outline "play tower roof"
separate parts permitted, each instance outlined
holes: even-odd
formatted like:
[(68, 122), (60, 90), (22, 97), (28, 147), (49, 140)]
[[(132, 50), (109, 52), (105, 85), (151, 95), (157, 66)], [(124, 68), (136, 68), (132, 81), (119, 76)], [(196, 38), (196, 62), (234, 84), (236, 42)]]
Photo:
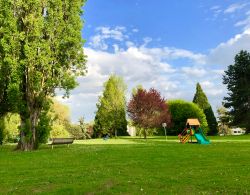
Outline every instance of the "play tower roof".
[(186, 125), (187, 124), (189, 124), (191, 126), (200, 126), (200, 123), (198, 119), (187, 119)]

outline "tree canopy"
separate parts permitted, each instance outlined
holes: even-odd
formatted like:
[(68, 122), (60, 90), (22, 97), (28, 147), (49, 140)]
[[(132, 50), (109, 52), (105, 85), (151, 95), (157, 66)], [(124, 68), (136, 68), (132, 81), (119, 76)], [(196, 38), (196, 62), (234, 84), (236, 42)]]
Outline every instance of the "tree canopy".
[(208, 132), (206, 132), (210, 135), (216, 135), (218, 132), (218, 124), (216, 120), (216, 118), (213, 111), (211, 106), (206, 95), (202, 89), (199, 83), (197, 83), (196, 88), (196, 92), (193, 99), (193, 102), (196, 104), (203, 110), (205, 115), (206, 115), (206, 119), (208, 124)]
[(70, 133), (68, 131), (68, 126), (70, 126), (70, 110), (68, 106), (61, 103), (55, 99), (53, 97), (53, 104), (52, 104), (50, 109), (48, 115), (50, 115), (51, 123), (51, 132), (50, 130), (49, 135), (51, 138), (62, 137), (69, 137), (70, 135)]
[(240, 51), (235, 57), (234, 64), (228, 66), (228, 68), (225, 72), (225, 74), (223, 77), (223, 82), (227, 87), (228, 92), (228, 96), (224, 98), (225, 102), (224, 106), (230, 109), (230, 114), (232, 117), (232, 124), (234, 125), (238, 125), (246, 128), (247, 132), (250, 132), (250, 76), (250, 53), (246, 51)]
[(201, 125), (201, 129), (202, 128), (204, 133), (206, 134), (208, 130), (208, 126), (207, 122), (206, 117), (202, 109), (196, 104), (182, 100), (170, 100), (169, 102), (168, 100), (169, 109), (172, 116), (172, 121), (173, 123), (172, 130), (171, 134), (176, 135), (177, 135), (182, 132), (186, 125), (186, 122), (188, 118), (196, 118), (200, 121)]
[(94, 128), (94, 132), (95, 136), (101, 136), (107, 134), (111, 136), (115, 135), (125, 135), (127, 132), (126, 108), (126, 103), (125, 96), (126, 86), (122, 78), (118, 76), (114, 75), (111, 75), (108, 80), (106, 83), (105, 81), (103, 95), (99, 97), (99, 101), (97, 104), (97, 110), (95, 118)]
[(65, 90), (66, 97), (70, 90), (77, 86), (76, 77), (85, 73), (85, 57), (83, 51), (83, 41), (81, 36), (82, 24), (81, 17), (84, 0), (60, 0), (56, 1), (52, 0), (36, 1), (16, 0), (18, 1), (8, 0), (0, 0), (0, 74), (7, 73), (8, 76), (2, 78), (4, 83), (0, 93), (0, 99), (2, 107), (6, 108), (6, 98), (11, 106), (11, 112), (15, 112), (19, 113), (21, 118), (20, 139), (18, 146), (21, 150), (31, 150), (36, 148), (38, 140), (36, 131), (41, 115), (45, 115), (48, 110), (47, 108), (50, 96), (54, 96), (56, 88)]
[(218, 124), (220, 132), (220, 133), (225, 135), (226, 134), (230, 134), (229, 128), (230, 116), (228, 111), (223, 105), (217, 109), (218, 116), (218, 120), (219, 124)]
[(160, 93), (156, 90), (152, 88), (148, 91), (144, 89), (140, 88), (137, 88), (137, 92), (132, 94), (132, 97), (128, 104), (127, 110), (129, 116), (136, 127), (142, 128), (144, 137), (145, 139), (147, 135), (147, 131), (148, 131), (153, 128), (157, 128), (161, 127), (162, 123), (167, 123), (169, 126), (171, 123), (171, 116), (168, 109), (168, 106), (165, 99), (161, 97)]

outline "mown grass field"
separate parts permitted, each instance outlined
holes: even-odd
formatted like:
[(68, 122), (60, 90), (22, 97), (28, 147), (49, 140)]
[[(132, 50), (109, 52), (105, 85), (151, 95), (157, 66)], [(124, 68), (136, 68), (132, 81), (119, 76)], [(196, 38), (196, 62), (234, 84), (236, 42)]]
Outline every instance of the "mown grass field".
[(36, 193), (45, 194), (250, 194), (250, 136), (230, 136), (228, 137), (210, 137), (212, 142), (210, 145), (188, 144), (181, 144), (177, 142), (177, 137), (169, 137), (167, 142), (164, 137), (152, 137), (146, 141), (137, 138), (133, 139), (127, 137), (118, 139), (111, 139), (107, 141), (100, 139), (95, 140), (79, 141), (67, 148), (66, 146), (57, 146), (52, 150), (48, 145), (43, 145), (39, 150), (31, 152), (21, 152), (13, 151), (15, 145), (8, 145), (0, 146), (0, 194), (32, 194)]

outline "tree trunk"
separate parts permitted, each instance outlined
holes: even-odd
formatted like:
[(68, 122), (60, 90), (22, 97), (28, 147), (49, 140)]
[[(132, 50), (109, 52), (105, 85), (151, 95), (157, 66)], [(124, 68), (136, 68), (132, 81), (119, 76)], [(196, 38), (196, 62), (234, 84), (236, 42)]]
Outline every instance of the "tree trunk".
[(31, 115), (27, 118), (21, 116), (21, 126), (20, 135), (20, 139), (17, 146), (17, 149), (24, 151), (28, 151), (35, 150), (36, 148), (36, 128), (38, 121), (38, 116), (37, 111), (35, 111), (29, 114)]
[(145, 128), (143, 130), (143, 134), (145, 140), (147, 137), (147, 133)]

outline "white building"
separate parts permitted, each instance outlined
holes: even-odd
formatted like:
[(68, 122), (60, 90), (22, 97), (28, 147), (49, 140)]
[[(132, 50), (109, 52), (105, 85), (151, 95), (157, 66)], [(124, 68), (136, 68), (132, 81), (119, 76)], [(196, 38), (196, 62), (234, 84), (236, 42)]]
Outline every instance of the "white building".
[(127, 126), (127, 131), (130, 136), (136, 136), (136, 128), (132, 126)]
[(243, 128), (236, 127), (234, 128), (229, 129), (231, 130), (231, 135), (240, 135), (245, 134), (245, 130), (241, 129)]

